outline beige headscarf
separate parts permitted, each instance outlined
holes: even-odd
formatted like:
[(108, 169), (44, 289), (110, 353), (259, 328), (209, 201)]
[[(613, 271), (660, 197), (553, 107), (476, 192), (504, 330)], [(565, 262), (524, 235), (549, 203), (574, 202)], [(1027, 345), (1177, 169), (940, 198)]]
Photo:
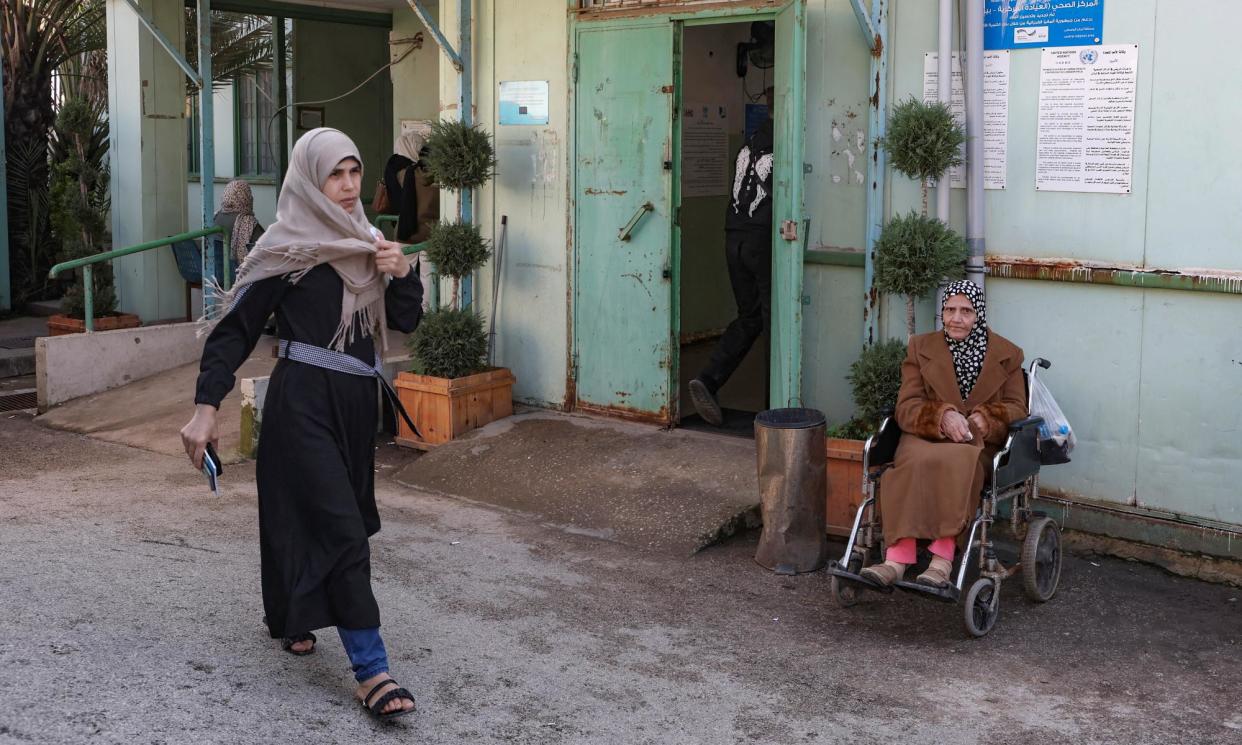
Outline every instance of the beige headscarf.
[(248, 181), (235, 179), (226, 186), (218, 214), (230, 214), (235, 216), (230, 237), (230, 246), (234, 260), (239, 264), (245, 259), (252, 235), (257, 226), (257, 221), (254, 213), (252, 192)]
[(330, 344), (331, 349), (342, 351), (353, 341), (358, 331), (379, 336), (377, 345), (381, 354), (387, 347), (384, 295), (386, 287), (384, 274), (375, 267), (374, 233), (367, 222), (360, 197), (352, 212), (347, 213), (320, 190), (341, 160), (352, 158), (362, 163), (358, 149), (349, 137), (336, 129), (318, 128), (305, 133), (293, 147), (289, 168), (279, 195), (275, 223), (262, 235), (239, 268), (235, 285), (223, 298), (220, 307), (227, 310), (245, 285), (268, 278), (287, 275), (289, 283), (296, 283), (316, 265), (329, 263), (344, 283), (340, 324)]
[(420, 160), (420, 153), (425, 143), (425, 138), (417, 131), (411, 130), (402, 133), (396, 140), (394, 144), (394, 153), (403, 156), (416, 163)]

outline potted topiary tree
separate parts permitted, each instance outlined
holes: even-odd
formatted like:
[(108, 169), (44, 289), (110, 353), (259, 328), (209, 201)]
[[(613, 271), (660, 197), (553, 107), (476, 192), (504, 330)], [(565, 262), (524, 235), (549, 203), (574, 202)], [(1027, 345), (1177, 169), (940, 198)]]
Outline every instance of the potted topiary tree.
[[(451, 440), (468, 431), (512, 414), (512, 387), (516, 380), (507, 368), (487, 368), (487, 338), (480, 316), (471, 308), (462, 306), (461, 281), (485, 264), (491, 253), (476, 224), (459, 221), (432, 226), (424, 253), (440, 275), (451, 278), (449, 305), (428, 312), (411, 338), (410, 347), (416, 361), (414, 370), (399, 373), (394, 383), (402, 403), (423, 436), (418, 438), (402, 420), (398, 424), (397, 443), (425, 450)], [(436, 122), (428, 141), (428, 172), (441, 187), (457, 190), (477, 188), (489, 179), (496, 163), (490, 139), (483, 131), (454, 122)]]
[[(905, 296), (907, 335), (915, 334), (915, 300), (933, 290), (945, 278), (962, 277), (967, 253), (965, 241), (942, 222), (927, 216), (929, 182), (944, 177), (951, 167), (962, 164), (961, 147), (967, 139), (961, 126), (955, 121), (948, 106), (938, 102), (923, 102), (913, 98), (894, 105), (882, 143), (895, 170), (920, 181), (923, 211), (893, 218), (885, 225), (875, 245), (875, 287), (883, 293)], [(862, 495), (862, 457), (866, 437), (876, 431), (885, 411), (894, 407), (900, 386), (901, 365), (906, 353), (906, 343), (893, 339), (865, 347), (847, 375), (857, 413), (854, 418), (828, 432), (828, 532), (847, 535)]]
[(900, 386), (901, 366), (906, 354), (906, 344), (895, 338), (865, 347), (858, 359), (851, 366), (847, 378), (850, 383), (856, 414), (849, 422), (830, 429), (827, 440), (828, 462), (827, 511), (828, 532), (841, 535), (849, 533), (855, 513), (862, 498), (862, 461), (865, 438), (876, 432), (886, 412), (894, 407)]
[(886, 224), (875, 245), (875, 285), (880, 292), (904, 296), (906, 300), (907, 333), (911, 336), (915, 333), (915, 301), (928, 293), (946, 278), (955, 279), (963, 276), (967, 251), (965, 241), (943, 222), (928, 216), (928, 192), (930, 181), (945, 178), (949, 169), (962, 163), (961, 147), (966, 141), (965, 131), (955, 120), (948, 105), (940, 102), (924, 102), (912, 97), (894, 106), (889, 120), (887, 133), (881, 142), (894, 169), (920, 182), (922, 199), (922, 213), (895, 217)]
[(966, 242), (943, 222), (937, 219), (911, 212), (907, 215), (893, 218), (884, 227), (875, 245), (875, 286), (882, 293), (905, 296), (907, 334), (912, 337), (915, 332), (915, 302), (935, 289), (945, 278), (956, 279), (963, 276), (967, 250)]
[[(67, 101), (58, 114), (55, 126), (57, 136), (65, 150), (66, 157), (54, 167), (50, 195), (53, 228), (62, 245), (59, 261), (68, 261), (92, 256), (104, 249), (108, 203), (108, 178), (106, 170), (92, 156), (92, 144), (102, 123), (100, 113), (85, 100), (78, 98)], [(116, 313), (116, 301), (111, 264), (101, 263), (92, 267), (92, 312), (96, 331), (140, 326), (138, 315)], [(48, 322), (49, 334), (54, 336), (85, 331), (86, 290), (84, 269), (76, 269), (74, 273), (74, 282), (65, 293), (61, 314), (53, 315)]]

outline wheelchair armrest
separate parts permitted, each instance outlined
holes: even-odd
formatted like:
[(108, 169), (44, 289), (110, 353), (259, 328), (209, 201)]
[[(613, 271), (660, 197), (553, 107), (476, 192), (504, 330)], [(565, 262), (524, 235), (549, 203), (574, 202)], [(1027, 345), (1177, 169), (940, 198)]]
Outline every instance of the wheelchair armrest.
[(1010, 424), (1010, 433), (1005, 447), (995, 455), (992, 482), (998, 490), (1017, 484), (1038, 473), (1040, 469), (1039, 428), (1043, 423), (1042, 417), (1030, 416)]
[(1029, 416), (1010, 423), (1009, 428), (1009, 433), (1016, 433), (1031, 428), (1037, 428), (1043, 424), (1043, 418), (1039, 416)]
[(894, 417), (887, 415), (881, 422), (879, 430), (868, 438), (864, 446), (864, 455), (863, 462), (865, 471), (869, 471), (873, 468), (890, 462), (894, 459), (897, 447), (902, 433)]

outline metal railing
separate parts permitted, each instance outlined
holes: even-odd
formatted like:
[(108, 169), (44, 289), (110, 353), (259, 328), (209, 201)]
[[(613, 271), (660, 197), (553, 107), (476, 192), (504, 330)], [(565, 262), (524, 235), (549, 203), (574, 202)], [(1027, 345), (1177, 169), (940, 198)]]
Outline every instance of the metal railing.
[[(430, 277), (428, 303), (433, 310), (439, 308), (440, 282), (439, 274), (435, 271), (433, 265)], [(396, 225), (399, 219), (398, 215), (378, 215), (374, 222), (374, 226), (382, 232), (385, 225)], [(403, 245), (403, 253), (408, 256), (423, 251), (428, 245), (424, 242), (415, 244)]]
[[(217, 234), (223, 237), (222, 256), (223, 276), (221, 285), (226, 291), (231, 283), (229, 236), (223, 227), (214, 227), (180, 234), (57, 264), (49, 272), (49, 278), (54, 279), (63, 272), (81, 268), (83, 272), (84, 302), (84, 324), (87, 332), (94, 332), (93, 285), (93, 265), (125, 256), (156, 249), (182, 241), (198, 239)], [(200, 249), (204, 278), (207, 271), (207, 250), (205, 244)]]
[[(56, 279), (62, 272), (83, 269), (84, 297), (84, 323), (87, 332), (94, 332), (93, 283), (93, 265), (125, 256), (156, 249), (186, 240), (194, 240), (220, 234), (223, 238), (222, 253), (223, 276), (221, 286), (227, 291), (231, 285), (232, 279), (231, 255), (228, 232), (222, 227), (216, 227), (188, 232), (57, 264), (49, 272), (49, 278)], [(439, 307), (439, 275), (432, 270), (429, 301), (432, 308)], [(398, 215), (382, 215), (376, 218), (374, 226), (382, 232), (384, 224), (397, 224)], [(403, 251), (407, 256), (424, 250), (426, 243), (404, 245)], [(204, 277), (208, 265), (206, 244), (200, 248)]]

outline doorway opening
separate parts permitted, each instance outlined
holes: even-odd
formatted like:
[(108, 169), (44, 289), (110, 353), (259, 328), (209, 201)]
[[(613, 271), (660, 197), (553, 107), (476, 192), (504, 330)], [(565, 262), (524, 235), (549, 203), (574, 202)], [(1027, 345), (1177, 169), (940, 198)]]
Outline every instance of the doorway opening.
[[(774, 86), (778, 54), (774, 21), (746, 21), (682, 27), (680, 87), (676, 150), (679, 158), (675, 239), (679, 246), (679, 281), (676, 287), (678, 315), (679, 426), (752, 438), (754, 416), (769, 407), (771, 358), (770, 321), (771, 278), (771, 181), (758, 184), (759, 194), (744, 185), (744, 174), (751, 158), (749, 147), (759, 130), (771, 127), (770, 102), (765, 94)], [(696, 410), (689, 388), (692, 379), (724, 377), (716, 394), (724, 420), (718, 427), (707, 422)], [(770, 154), (759, 172), (771, 173), (773, 161)], [(735, 211), (726, 228), (727, 214), (738, 206), (742, 215)], [(757, 206), (756, 199), (766, 200), (766, 208)]]

